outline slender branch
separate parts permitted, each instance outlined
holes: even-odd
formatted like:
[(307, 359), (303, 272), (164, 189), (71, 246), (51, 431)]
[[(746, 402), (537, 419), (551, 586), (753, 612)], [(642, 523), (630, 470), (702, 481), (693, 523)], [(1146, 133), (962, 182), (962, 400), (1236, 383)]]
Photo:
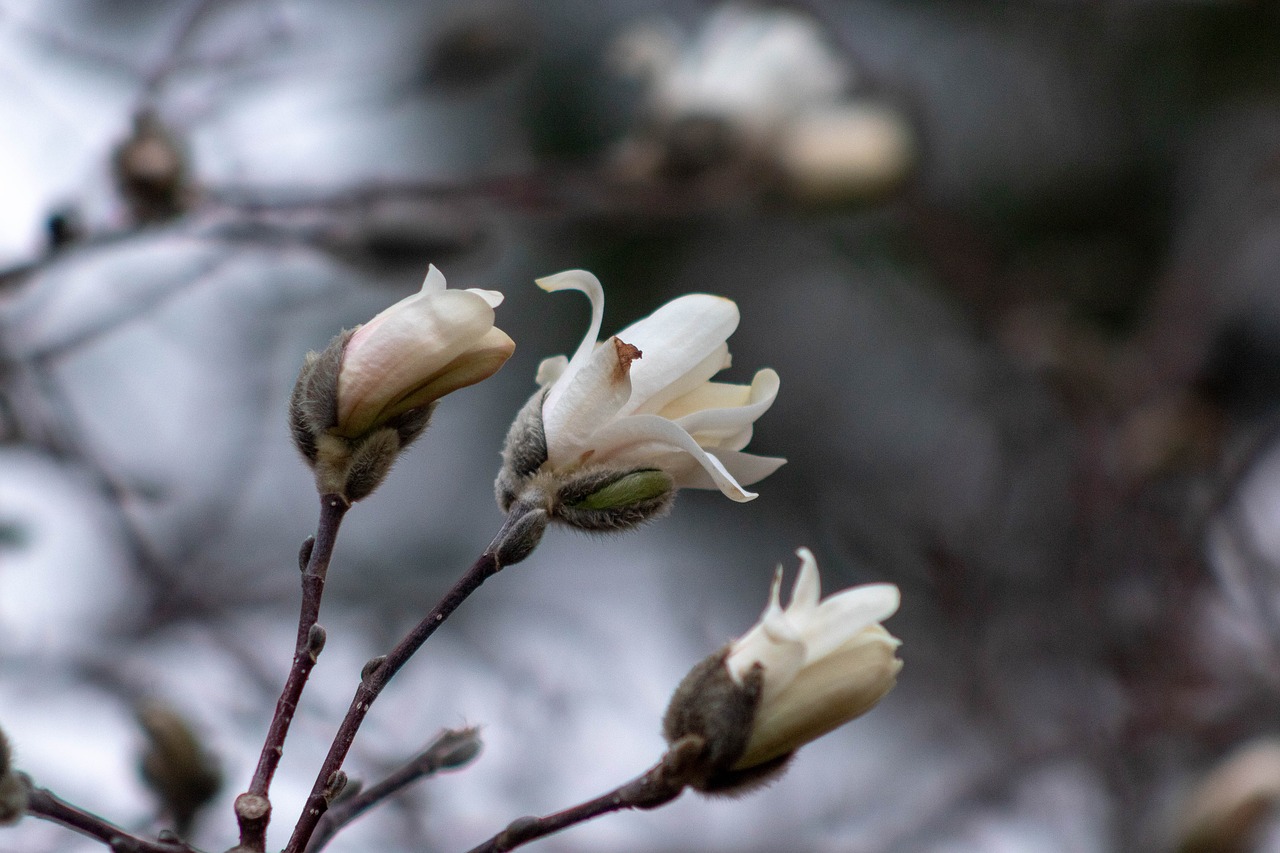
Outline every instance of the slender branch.
[(81, 834), (97, 840), (108, 846), (113, 853), (200, 853), (196, 849), (175, 837), (153, 841), (136, 836), (98, 816), (83, 810), (63, 800), (45, 788), (33, 787), (29, 793), (26, 812), (31, 816), (57, 823)]
[(644, 774), (601, 796), (564, 810), (542, 817), (526, 817), (515, 820), (506, 829), (472, 849), (469, 853), (505, 853), (532, 841), (605, 814), (626, 809), (653, 809), (671, 802), (683, 792), (685, 785), (673, 779), (668, 762), (664, 759)]
[(417, 781), (434, 775), (441, 770), (459, 769), (469, 763), (479, 752), (480, 744), (475, 727), (458, 730), (443, 730), (427, 748), (379, 782), (356, 794), (340, 800), (321, 817), (306, 849), (307, 853), (318, 853), (340, 830), (370, 809)]
[(291, 669), (277, 704), (249, 789), (237, 799), (235, 808), (240, 829), (240, 846), (251, 851), (264, 851), (266, 827), (270, 817), (269, 788), (283, 751), (283, 746), (301, 695), (324, 642), (324, 633), (317, 624), (327, 571), (340, 524), (349, 506), (342, 496), (327, 494), (320, 497), (321, 509), (316, 535), (308, 548), (304, 546), (306, 564), (302, 574), (302, 598), (295, 652)]
[[(425, 617), (385, 657), (369, 660), (348, 710), (336, 734), (284, 853), (304, 853), (319, 822), (337, 791), (340, 771), (358, 731), (371, 706), (389, 681), (446, 619), (480, 586), (504, 566), (498, 555), (514, 551), (512, 541), (525, 536), (530, 520), (539, 516), (541, 526), (545, 527), (546, 511), (518, 503), (511, 508), (500, 531), (485, 551)], [(536, 538), (507, 563), (523, 559), (537, 542)]]

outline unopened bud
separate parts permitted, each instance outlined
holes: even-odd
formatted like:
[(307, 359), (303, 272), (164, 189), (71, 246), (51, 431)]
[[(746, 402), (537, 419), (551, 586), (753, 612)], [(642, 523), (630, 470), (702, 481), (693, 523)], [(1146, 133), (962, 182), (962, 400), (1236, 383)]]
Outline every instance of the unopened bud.
[(0, 826), (16, 823), (26, 812), (30, 788), (29, 780), (24, 775), (14, 771), (12, 765), (12, 751), (4, 734), (0, 731)]
[(198, 811), (216, 795), (221, 785), (221, 774), (216, 763), (203, 748), (188, 721), (171, 708), (153, 700), (144, 704), (138, 711), (138, 720), (148, 738), (148, 746), (141, 759), (140, 768), (144, 780), (157, 796), (165, 809), (172, 817), (179, 832), (185, 835)]
[(327, 781), (322, 795), (326, 802), (330, 804), (339, 796), (346, 787), (348, 782), (347, 774), (340, 769), (331, 773)]
[(426, 753), (434, 767), (443, 770), (460, 769), (475, 759), (483, 748), (477, 727), (467, 727), (460, 729), (445, 729), (428, 748)]
[(361, 671), (361, 678), (362, 682), (367, 682), (376, 672), (386, 660), (386, 655), (380, 655), (374, 657), (367, 661)]
[(611, 531), (625, 529), (662, 516), (669, 511), (675, 496), (674, 482), (669, 474), (656, 468), (625, 472), (605, 469), (581, 472), (568, 478), (560, 489), (554, 513), (556, 518), (572, 526), (593, 531)]
[(519, 503), (509, 509), (507, 518), (503, 526), (487, 550), (496, 560), (499, 568), (516, 564), (528, 557), (540, 542), (548, 523), (548, 514), (544, 508), (532, 508), (525, 504)]
[(327, 637), (327, 633), (323, 627), (317, 624), (313, 624), (308, 631), (307, 644), (307, 653), (313, 663), (317, 660), (325, 645)]

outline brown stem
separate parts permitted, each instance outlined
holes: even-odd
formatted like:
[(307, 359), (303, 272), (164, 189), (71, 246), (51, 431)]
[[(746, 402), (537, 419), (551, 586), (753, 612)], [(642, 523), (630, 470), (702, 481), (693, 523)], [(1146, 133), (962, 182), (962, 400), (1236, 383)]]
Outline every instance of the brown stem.
[(200, 853), (195, 848), (176, 838), (153, 841), (136, 836), (96, 815), (83, 810), (63, 800), (45, 788), (31, 788), (27, 802), (26, 813), (34, 817), (54, 822), (106, 844), (115, 853)]
[(317, 624), (326, 576), (338, 530), (349, 505), (342, 496), (327, 494), (320, 497), (321, 509), (317, 530), (302, 576), (302, 599), (295, 652), (290, 672), (277, 704), (249, 789), (237, 799), (237, 819), (240, 830), (240, 847), (250, 851), (265, 852), (267, 825), (270, 817), (269, 788), (283, 752), (283, 746), (300, 698), (323, 643), (323, 632)]
[(532, 841), (605, 814), (626, 809), (652, 809), (666, 804), (677, 798), (684, 790), (684, 783), (672, 779), (667, 762), (663, 761), (640, 776), (601, 796), (564, 810), (542, 817), (526, 817), (515, 820), (506, 829), (472, 849), (469, 853), (504, 853)]
[(343, 828), (367, 811), (415, 782), (429, 777), (442, 770), (460, 769), (478, 754), (479, 744), (475, 729), (444, 730), (424, 751), (394, 771), (384, 779), (352, 796), (340, 800), (322, 816), (306, 848), (307, 853), (317, 853)]
[[(523, 559), (537, 542), (537, 536), (529, 546), (526, 534), (531, 518), (538, 518), (545, 528), (546, 513), (542, 509), (517, 503), (509, 511), (502, 528), (486, 550), (425, 617), (385, 657), (372, 660), (367, 664), (354, 697), (326, 756), (284, 853), (304, 853), (318, 823), (328, 808), (333, 788), (331, 782), (340, 770), (361, 725), (371, 706), (389, 681), (458, 606), (487, 579), (501, 570), (503, 564), (498, 555), (509, 553), (516, 554), (507, 564)], [(526, 547), (512, 546), (513, 538), (525, 540)]]

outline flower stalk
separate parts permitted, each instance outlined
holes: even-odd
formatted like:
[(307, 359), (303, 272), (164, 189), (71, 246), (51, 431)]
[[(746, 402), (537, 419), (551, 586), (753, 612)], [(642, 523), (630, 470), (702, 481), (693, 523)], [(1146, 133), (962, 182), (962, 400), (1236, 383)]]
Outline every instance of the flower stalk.
[(340, 525), (350, 505), (339, 495), (327, 494), (320, 497), (320, 516), (315, 537), (304, 546), (301, 556), (306, 558), (302, 570), (302, 599), (295, 650), (291, 668), (271, 721), (250, 786), (237, 800), (235, 809), (240, 832), (240, 846), (247, 851), (265, 852), (266, 832), (270, 817), (269, 789), (283, 752), (283, 746), (302, 693), (324, 643), (324, 631), (317, 623), (328, 569)]

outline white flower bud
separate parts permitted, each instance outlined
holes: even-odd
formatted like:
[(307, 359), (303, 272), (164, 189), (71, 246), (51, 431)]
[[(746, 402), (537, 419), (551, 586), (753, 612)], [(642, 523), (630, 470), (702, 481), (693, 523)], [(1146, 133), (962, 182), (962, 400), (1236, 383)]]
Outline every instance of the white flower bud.
[(871, 584), (851, 588), (820, 601), (820, 581), (815, 559), (807, 548), (800, 548), (801, 567), (787, 608), (780, 607), (781, 567), (775, 577), (768, 606), (758, 623), (732, 646), (725, 664), (735, 682), (742, 684), (758, 664), (762, 669), (763, 685), (748, 744), (734, 769), (750, 767), (789, 753), (870, 710), (894, 685), (902, 663), (895, 655), (900, 642), (878, 623), (898, 610), (900, 594), (893, 584)]
[(510, 356), (515, 345), (505, 333), (494, 327), (494, 309), (504, 298), (498, 292), (475, 289), (447, 291), (444, 276), (432, 265), (419, 292), (398, 302), (355, 330), (346, 343), (337, 383), (336, 434), (354, 439), (398, 416), (431, 403), (450, 392), (481, 381), (496, 372)]
[(692, 736), (705, 742), (703, 764), (690, 773), (688, 783), (708, 793), (740, 791), (779, 772), (796, 749), (870, 710), (894, 685), (902, 663), (895, 655), (899, 642), (878, 623), (898, 610), (899, 592), (892, 584), (873, 584), (850, 588), (821, 601), (817, 565), (809, 549), (800, 548), (801, 566), (788, 607), (780, 604), (781, 567), (776, 575), (768, 605), (759, 622), (737, 641), (697, 666), (676, 691), (664, 723), (665, 736), (673, 745)]

